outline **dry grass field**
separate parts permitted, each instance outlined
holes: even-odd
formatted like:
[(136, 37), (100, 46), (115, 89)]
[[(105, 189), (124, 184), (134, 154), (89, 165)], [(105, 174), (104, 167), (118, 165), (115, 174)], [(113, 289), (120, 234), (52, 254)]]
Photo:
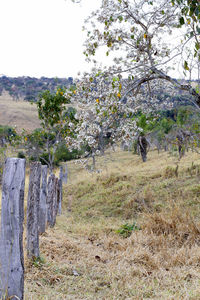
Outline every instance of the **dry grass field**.
[[(62, 216), (58, 216), (56, 225), (53, 229), (49, 228), (40, 238), (40, 259), (33, 262), (29, 261), (26, 256), (26, 239), (24, 240), (25, 258), (25, 300), (77, 300), (86, 299), (108, 300), (115, 299), (120, 300), (139, 299), (200, 299), (200, 155), (189, 152), (179, 163), (176, 157), (163, 152), (158, 155), (155, 151), (149, 152), (147, 163), (142, 163), (141, 158), (129, 152), (123, 152), (118, 149), (116, 152), (108, 152), (97, 160), (98, 173), (89, 173), (73, 162), (68, 162), (69, 172), (69, 179), (68, 184), (64, 185), (63, 206)], [(36, 128), (40, 127), (36, 107), (24, 101), (14, 102), (5, 92), (0, 98), (0, 125), (17, 126), (18, 131), (24, 128), (30, 131)], [(28, 167), (27, 169), (25, 200), (28, 193)]]
[(4, 92), (0, 97), (0, 125), (7, 125), (12, 127), (16, 126), (17, 131), (20, 132), (23, 128), (29, 131), (31, 131), (35, 129), (40, 127), (40, 123), (38, 119), (37, 113), (37, 109), (35, 105), (31, 105), (29, 102), (20, 100), (21, 101), (14, 101), (10, 95), (8, 93)]
[[(25, 299), (49, 300), (90, 299), (106, 300), (113, 299), (200, 299), (200, 183), (200, 155), (189, 153), (179, 162), (178, 175), (176, 171), (177, 159), (164, 152), (160, 153), (150, 152), (147, 163), (142, 163), (141, 158), (131, 153), (118, 150), (115, 153), (111, 152), (98, 159), (98, 169), (103, 171), (99, 173), (88, 173), (73, 162), (69, 162), (69, 181), (64, 187), (63, 211), (62, 215), (58, 216), (56, 226), (52, 229), (48, 229), (40, 238), (41, 259), (33, 262), (28, 261), (25, 256)], [(125, 232), (123, 224), (133, 225), (132, 230)]]

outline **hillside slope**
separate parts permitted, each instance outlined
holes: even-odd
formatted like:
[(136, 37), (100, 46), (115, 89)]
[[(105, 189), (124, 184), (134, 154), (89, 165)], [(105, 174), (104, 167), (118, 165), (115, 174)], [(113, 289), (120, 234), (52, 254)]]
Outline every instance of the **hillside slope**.
[[(188, 153), (179, 163), (175, 157), (163, 152), (159, 154), (150, 151), (147, 163), (141, 163), (141, 158), (128, 152), (117, 151), (108, 153), (98, 160), (98, 168), (103, 172), (90, 174), (81, 169), (79, 165), (69, 162), (69, 182), (64, 187), (63, 214), (58, 217), (56, 226), (41, 236), (41, 260), (35, 261), (33, 265), (26, 259), (25, 297), (28, 299), (88, 299), (200, 299), (199, 283), (200, 279), (200, 210), (199, 202), (200, 188), (200, 156), (194, 153)], [(179, 165), (177, 173), (175, 168)]]
[(20, 132), (23, 128), (29, 131), (31, 131), (35, 129), (40, 127), (40, 123), (38, 118), (36, 105), (32, 105), (28, 102), (20, 100), (21, 101), (14, 101), (8, 93), (4, 92), (3, 93), (0, 97), (0, 125), (7, 125), (12, 127), (16, 126), (18, 131)]

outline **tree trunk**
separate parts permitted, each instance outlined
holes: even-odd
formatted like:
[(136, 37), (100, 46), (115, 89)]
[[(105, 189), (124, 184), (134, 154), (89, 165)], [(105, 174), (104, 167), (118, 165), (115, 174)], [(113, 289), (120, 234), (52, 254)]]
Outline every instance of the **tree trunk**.
[(103, 132), (102, 129), (99, 134), (99, 141), (98, 145), (100, 152), (102, 156), (104, 155), (105, 143)]
[(38, 228), (39, 220), (39, 211), (40, 193), (40, 189), (41, 167), (41, 163), (39, 162), (35, 162), (31, 164), (30, 169), (29, 188), (27, 204), (27, 253), (28, 257), (33, 259), (39, 257), (39, 232)]
[(138, 141), (139, 146), (141, 155), (142, 157), (143, 162), (146, 162), (147, 158), (147, 151), (148, 143), (145, 136), (139, 136)]
[(47, 213), (47, 177), (47, 167), (48, 166), (44, 165), (42, 167), (42, 181), (40, 193), (39, 213), (39, 232), (40, 234), (45, 232), (46, 227)]
[(94, 171), (96, 166), (96, 160), (95, 155), (96, 154), (92, 153), (92, 171)]
[(24, 291), (24, 265), (23, 242), (23, 232), (24, 210), (24, 196), (25, 174), (25, 159), (9, 158), (6, 161), (3, 174), (2, 191), (1, 227), (0, 250), (0, 299), (7, 299), (13, 295), (12, 299), (23, 299)]

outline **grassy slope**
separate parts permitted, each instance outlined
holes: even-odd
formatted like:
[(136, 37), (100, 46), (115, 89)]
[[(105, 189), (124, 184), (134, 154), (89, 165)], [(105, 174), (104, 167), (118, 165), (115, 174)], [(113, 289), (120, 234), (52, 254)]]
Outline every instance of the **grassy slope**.
[(31, 105), (29, 102), (23, 101), (14, 101), (9, 95), (9, 94), (4, 92), (0, 98), (0, 125), (8, 125), (14, 127), (16, 124), (18, 132), (19, 130), (20, 132), (23, 128), (30, 131), (40, 127), (39, 122), (37, 115), (37, 109), (35, 105)]
[[(118, 151), (114, 153), (107, 153), (105, 157), (98, 160), (98, 168), (103, 169), (102, 173), (89, 174), (71, 161), (69, 165), (69, 183), (64, 186), (63, 214), (57, 218), (57, 223), (54, 229), (49, 229), (40, 239), (42, 261), (32, 264), (26, 260), (25, 296), (30, 299), (93, 299), (200, 299), (200, 234), (199, 230), (200, 216), (199, 196), (200, 192), (199, 177), (200, 156), (193, 153), (187, 154), (180, 163), (178, 171), (178, 177), (175, 176), (176, 158), (172, 157), (165, 153), (159, 155), (155, 152), (151, 152), (147, 163), (142, 163), (140, 158), (127, 152)], [(123, 224), (137, 222), (141, 229), (133, 232), (130, 237), (124, 238), (115, 231)]]

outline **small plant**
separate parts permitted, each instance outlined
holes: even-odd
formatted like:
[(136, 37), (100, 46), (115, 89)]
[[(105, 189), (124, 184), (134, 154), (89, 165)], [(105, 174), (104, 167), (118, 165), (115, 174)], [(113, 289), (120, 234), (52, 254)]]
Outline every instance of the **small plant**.
[(165, 178), (178, 177), (178, 170), (179, 166), (177, 163), (176, 167), (172, 167), (168, 166), (167, 167), (165, 170), (164, 175)]
[(33, 265), (38, 268), (39, 268), (43, 265), (45, 264), (45, 259), (44, 258), (40, 256), (41, 257), (35, 257), (33, 260)]
[(23, 151), (19, 151), (17, 155), (18, 158), (22, 158), (22, 159), (26, 158), (25, 153)]
[(121, 226), (120, 229), (117, 230), (117, 234), (118, 233), (125, 238), (129, 237), (132, 233), (134, 231), (136, 231), (141, 230), (140, 226), (139, 226), (134, 222), (133, 224), (129, 224), (127, 223)]

